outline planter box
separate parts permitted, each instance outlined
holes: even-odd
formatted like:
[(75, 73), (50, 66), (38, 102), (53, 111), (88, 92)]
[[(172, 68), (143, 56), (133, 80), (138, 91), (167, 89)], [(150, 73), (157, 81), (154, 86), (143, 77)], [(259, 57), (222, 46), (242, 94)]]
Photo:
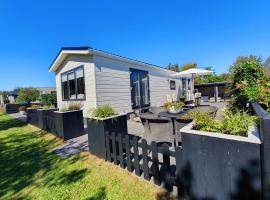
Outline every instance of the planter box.
[(29, 108), (28, 107), (26, 112), (27, 114), (27, 123), (31, 124), (32, 125), (38, 126), (38, 118), (37, 109)]
[(7, 103), (9, 104), (5, 104), (5, 110), (7, 114), (16, 113), (20, 112), (19, 111), (19, 109), (20, 105), (18, 104), (11, 104)]
[(56, 134), (58, 136), (66, 140), (74, 138), (81, 136), (85, 134), (84, 131), (83, 117), (83, 113), (82, 110), (77, 110), (79, 111), (70, 111), (66, 112), (54, 111), (55, 120)]
[(251, 127), (248, 133), (248, 137), (229, 135), (193, 130), (194, 123), (191, 123), (181, 129), (180, 131), (182, 135), (182, 152), (178, 158), (177, 169), (177, 177), (182, 189), (182, 198), (191, 197), (191, 196), (200, 199), (261, 199), (262, 192), (261, 188), (261, 157), (260, 153), (261, 141), (259, 138), (257, 127)]
[(111, 132), (109, 133), (115, 132), (116, 134), (119, 133), (124, 135), (127, 134), (127, 115), (125, 114), (124, 114), (112, 117), (103, 119), (97, 118), (89, 118), (88, 121), (88, 126), (87, 131), (88, 135), (89, 151), (93, 154), (101, 158), (106, 159), (106, 155), (105, 136), (105, 132)]
[(56, 108), (52, 108), (48, 109), (37, 109), (38, 125), (39, 128), (43, 130), (45, 130), (46, 124), (46, 118), (45, 118), (47, 114), (54, 111), (58, 111), (60, 109)]

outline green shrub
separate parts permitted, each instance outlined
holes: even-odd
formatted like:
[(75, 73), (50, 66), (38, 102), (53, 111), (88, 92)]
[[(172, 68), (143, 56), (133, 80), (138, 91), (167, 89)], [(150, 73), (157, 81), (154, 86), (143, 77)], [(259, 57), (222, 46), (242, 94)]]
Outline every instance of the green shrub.
[(251, 99), (249, 95), (250, 95), (254, 96), (255, 90), (251, 91), (252, 90), (248, 90), (248, 88), (253, 88), (259, 86), (258, 81), (261, 80), (265, 79), (265, 75), (263, 66), (260, 58), (259, 58), (255, 56), (250, 56), (246, 57), (238, 57), (236, 61), (233, 65), (230, 70), (232, 75), (232, 81), (233, 81), (232, 85), (233, 105), (238, 108), (241, 109), (245, 108), (247, 103), (251, 100), (253, 100), (253, 98)]
[(221, 125), (221, 129), (222, 133), (227, 134), (245, 136), (247, 136), (247, 132), (249, 128), (249, 126), (255, 122), (257, 118), (254, 116), (249, 115), (247, 112), (243, 111), (238, 111), (234, 113), (232, 111), (228, 110), (224, 111), (224, 114)]
[(31, 108), (34, 109), (38, 109), (42, 107), (39, 105), (31, 105), (30, 109)]
[(20, 88), (19, 91), (18, 97), (16, 99), (17, 102), (22, 103), (29, 103), (35, 101), (39, 98), (39, 94), (40, 94), (38, 90), (34, 88), (30, 87), (28, 88)]
[(249, 115), (247, 112), (243, 111), (238, 111), (234, 112), (230, 110), (225, 110), (223, 114), (223, 116), (221, 120), (216, 120), (212, 117), (211, 117), (207, 114), (199, 112), (195, 112), (191, 113), (191, 115), (193, 119), (195, 124), (194, 129), (203, 131), (214, 132), (219, 132), (225, 134), (244, 136), (247, 136), (247, 133), (250, 125), (251, 125), (255, 122), (257, 118), (254, 116)]
[(26, 111), (26, 107), (25, 106), (21, 106), (20, 108), (19, 106), (19, 111)]
[(193, 111), (190, 115), (193, 119), (195, 123), (194, 129), (203, 131), (214, 132), (220, 132), (220, 123), (216, 122), (214, 118), (209, 116), (207, 113), (203, 113), (198, 111), (194, 112)]
[(168, 111), (170, 108), (174, 108), (176, 110), (181, 110), (182, 108), (185, 104), (182, 102), (166, 102), (164, 105), (164, 106)]
[(106, 118), (111, 117), (117, 115), (117, 112), (115, 112), (111, 105), (104, 105), (94, 109), (90, 109), (88, 112), (89, 113), (91, 117), (102, 118)]
[(42, 94), (40, 99), (42, 104), (46, 106), (50, 106), (55, 105), (57, 101), (56, 94), (54, 93), (52, 94)]

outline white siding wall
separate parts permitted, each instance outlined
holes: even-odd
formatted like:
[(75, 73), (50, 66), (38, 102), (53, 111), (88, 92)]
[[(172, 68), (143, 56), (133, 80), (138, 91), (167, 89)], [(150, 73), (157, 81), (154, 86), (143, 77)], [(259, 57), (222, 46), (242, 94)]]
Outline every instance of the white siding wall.
[[(70, 103), (70, 101), (63, 101), (62, 99), (61, 78), (61, 73), (63, 73), (70, 70), (80, 66), (83, 65), (84, 67), (85, 80), (85, 84), (86, 100), (84, 101), (80, 101), (83, 106), (84, 115), (86, 116), (87, 113), (90, 108), (96, 107), (97, 103), (96, 100), (96, 96), (95, 69), (95, 65), (94, 65), (92, 60), (92, 56), (87, 56), (71, 55), (73, 56), (68, 56), (59, 69), (56, 74), (56, 78), (57, 100), (58, 106), (61, 110), (61, 108), (66, 108), (68, 103)], [(73, 101), (76, 102), (78, 101)]]
[(166, 101), (166, 94), (174, 94), (179, 97), (181, 91), (179, 90), (180, 84), (179, 80), (176, 81), (176, 90), (170, 90), (170, 82), (169, 84), (170, 75), (174, 73), (165, 70), (149, 68), (144, 67), (114, 60), (94, 55), (93, 60), (96, 66), (96, 80), (97, 102), (98, 106), (106, 104), (110, 104), (119, 112), (132, 112), (131, 104), (130, 83), (130, 78), (129, 69), (132, 68), (148, 71), (149, 75), (150, 93), (150, 100), (151, 106), (162, 106)]

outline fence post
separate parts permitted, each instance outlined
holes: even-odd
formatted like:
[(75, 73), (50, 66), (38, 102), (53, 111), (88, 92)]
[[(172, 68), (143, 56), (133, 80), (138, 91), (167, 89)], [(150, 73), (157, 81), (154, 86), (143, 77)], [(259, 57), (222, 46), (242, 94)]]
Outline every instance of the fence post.
[(269, 191), (270, 185), (270, 113), (268, 113), (265, 117), (261, 118), (260, 127), (260, 132), (262, 135), (262, 141), (263, 139), (262, 146), (262, 179), (263, 183), (262, 184), (263, 188), (263, 193), (264, 199), (270, 199), (270, 189)]
[(151, 144), (152, 148), (152, 163), (153, 161), (152, 167), (152, 171), (154, 179), (154, 183), (157, 185), (160, 185), (160, 174), (159, 167), (158, 152), (157, 143), (153, 141)]
[(148, 160), (149, 162), (148, 156), (148, 152), (147, 141), (144, 139), (142, 139), (142, 151), (143, 161), (143, 165), (144, 179), (149, 180), (150, 180), (149, 173)]
[(110, 135), (108, 131), (106, 131), (105, 134), (105, 140), (106, 154), (106, 160), (110, 162), (111, 162), (111, 157), (110, 142)]
[(168, 144), (164, 144), (162, 145), (163, 155), (163, 171), (162, 175), (165, 183), (165, 187), (166, 189), (171, 191), (172, 189), (171, 177), (170, 164), (170, 157), (169, 148)]
[(131, 160), (130, 149), (129, 135), (126, 135), (125, 138), (125, 146), (126, 150), (125, 148), (126, 154), (126, 162), (128, 171), (132, 172)]
[(136, 136), (134, 137), (133, 138), (133, 144), (134, 158), (134, 162), (135, 174), (139, 176), (140, 176), (140, 168), (139, 161), (138, 146), (138, 140)]
[(117, 137), (118, 137), (118, 141), (119, 155), (120, 167), (122, 168), (126, 167), (124, 166), (123, 153), (123, 145), (122, 136), (123, 138), (122, 134), (119, 133)]

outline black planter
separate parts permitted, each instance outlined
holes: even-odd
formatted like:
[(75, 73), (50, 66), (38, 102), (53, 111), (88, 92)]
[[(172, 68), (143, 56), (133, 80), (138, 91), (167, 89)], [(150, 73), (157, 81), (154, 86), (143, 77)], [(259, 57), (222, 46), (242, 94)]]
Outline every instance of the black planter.
[(81, 136), (85, 134), (84, 129), (83, 118), (83, 114), (82, 110), (80, 110), (76, 111), (61, 112), (55, 111), (54, 113), (55, 121), (56, 135), (66, 140), (74, 138)]
[(18, 104), (11, 104), (7, 103), (9, 104), (5, 104), (5, 110), (7, 114), (16, 113), (20, 112), (19, 111), (19, 109), (20, 105)]
[(185, 199), (189, 197), (194, 197), (194, 199), (261, 199), (262, 192), (261, 187), (262, 176), (261, 171), (261, 161), (260, 148), (261, 144), (233, 139), (218, 138), (218, 137), (196, 134), (187, 133), (183, 130), (182, 135), (182, 149), (181, 154), (177, 154), (177, 159), (176, 168), (178, 181), (182, 192), (181, 199)]
[(38, 126), (38, 120), (39, 122), (38, 117), (37, 109), (27, 108), (27, 112), (26, 110), (27, 116), (27, 123), (31, 124), (32, 125)]
[(37, 125), (40, 129), (45, 130), (45, 127), (47, 127), (46, 122), (47, 124), (47, 120), (46, 120), (48, 115), (54, 111), (58, 111), (60, 109), (56, 108), (53, 108), (49, 109), (37, 109), (37, 113), (38, 123)]
[(87, 131), (88, 135), (89, 151), (93, 154), (101, 158), (106, 159), (105, 135), (105, 131), (110, 133), (114, 132), (117, 134), (119, 133), (124, 135), (127, 134), (127, 116), (126, 114), (124, 115), (120, 115), (112, 118), (100, 119), (94, 119), (92, 118), (88, 119), (88, 126)]

